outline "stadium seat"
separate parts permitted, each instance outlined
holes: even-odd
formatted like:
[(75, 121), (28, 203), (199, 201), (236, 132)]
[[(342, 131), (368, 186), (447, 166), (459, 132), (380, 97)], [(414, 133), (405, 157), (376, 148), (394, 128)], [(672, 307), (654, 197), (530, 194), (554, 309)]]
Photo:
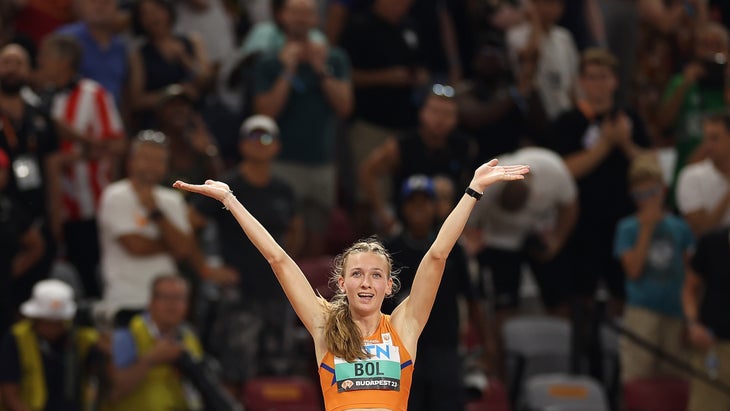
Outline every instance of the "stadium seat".
[(553, 374), (541, 374), (528, 378), (525, 383), (524, 406), (520, 408), (529, 411), (609, 411), (610, 408), (603, 389), (601, 385), (591, 377), (582, 375), (571, 375), (559, 373)]
[(258, 377), (245, 382), (242, 392), (242, 402), (247, 411), (322, 411), (324, 407), (318, 387), (309, 379), (302, 377)]
[(628, 381), (623, 384), (623, 402), (627, 411), (686, 411), (689, 397), (689, 383), (685, 380), (674, 377), (652, 377), (650, 378), (641, 378)]
[(571, 328), (569, 322), (562, 318), (543, 316), (518, 316), (506, 321), (503, 328), (503, 338), (504, 342), (506, 383), (510, 394), (510, 401), (513, 405), (518, 403), (524, 381), (535, 375), (546, 373), (567, 373), (570, 369)]

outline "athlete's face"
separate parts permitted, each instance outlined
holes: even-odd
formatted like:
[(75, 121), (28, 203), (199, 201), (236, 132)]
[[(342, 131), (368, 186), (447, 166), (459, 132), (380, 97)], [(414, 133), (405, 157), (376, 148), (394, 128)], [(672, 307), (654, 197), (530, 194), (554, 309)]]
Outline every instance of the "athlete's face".
[(384, 298), (392, 293), (393, 281), (390, 275), (389, 266), (386, 257), (380, 254), (369, 252), (360, 252), (349, 255), (344, 263), (343, 274), (339, 279), (339, 286), (346, 294), (352, 310), (363, 315), (377, 311), (379, 312)]

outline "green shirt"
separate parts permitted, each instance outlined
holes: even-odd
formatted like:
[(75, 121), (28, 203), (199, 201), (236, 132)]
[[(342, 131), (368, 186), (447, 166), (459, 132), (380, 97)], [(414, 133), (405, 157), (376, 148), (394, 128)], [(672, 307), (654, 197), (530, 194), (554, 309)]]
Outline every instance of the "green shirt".
[[(702, 121), (704, 116), (709, 113), (721, 109), (725, 106), (724, 95), (724, 90), (716, 90), (702, 89), (695, 83), (688, 90), (673, 124), (676, 140), (675, 148), (677, 153), (677, 158), (673, 180), (675, 180), (679, 172), (684, 166), (691, 155), (700, 144), (703, 138)], [(681, 73), (671, 79), (662, 99), (665, 103), (683, 85), (684, 77)]]
[[(290, 80), (291, 88), (286, 105), (276, 119), (280, 130), (282, 149), (278, 159), (284, 161), (310, 165), (324, 165), (332, 162), (334, 154), (334, 140), (336, 129), (336, 115), (321, 87), (320, 80), (309, 64), (300, 64), (294, 77)], [(256, 64), (254, 76), (254, 91), (256, 95), (266, 92), (271, 89), (282, 73), (283, 67), (276, 52), (262, 57)], [(346, 54), (340, 49), (331, 47), (327, 60), (327, 64), (333, 76), (339, 79), (350, 79), (350, 64)]]

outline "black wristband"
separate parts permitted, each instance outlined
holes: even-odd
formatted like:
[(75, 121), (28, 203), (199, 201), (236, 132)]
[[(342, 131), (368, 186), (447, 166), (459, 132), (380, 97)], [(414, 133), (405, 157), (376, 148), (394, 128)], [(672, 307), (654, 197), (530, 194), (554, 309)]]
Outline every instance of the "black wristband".
[(483, 193), (480, 193), (470, 187), (467, 187), (464, 193), (474, 198), (478, 201), (482, 197)]
[(163, 218), (164, 216), (160, 209), (153, 209), (148, 215), (148, 219), (151, 221), (156, 222)]

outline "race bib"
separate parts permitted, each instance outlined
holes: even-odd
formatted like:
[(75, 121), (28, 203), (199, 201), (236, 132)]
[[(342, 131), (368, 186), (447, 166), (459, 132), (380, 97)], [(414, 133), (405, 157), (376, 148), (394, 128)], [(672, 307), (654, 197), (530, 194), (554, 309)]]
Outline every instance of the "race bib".
[(383, 334), (383, 343), (364, 345), (365, 350), (370, 354), (370, 358), (350, 363), (336, 356), (334, 360), (335, 370), (335, 378), (339, 392), (363, 390), (383, 390), (400, 391), (400, 383), (401, 371), (399, 347), (393, 345), (389, 335)]

